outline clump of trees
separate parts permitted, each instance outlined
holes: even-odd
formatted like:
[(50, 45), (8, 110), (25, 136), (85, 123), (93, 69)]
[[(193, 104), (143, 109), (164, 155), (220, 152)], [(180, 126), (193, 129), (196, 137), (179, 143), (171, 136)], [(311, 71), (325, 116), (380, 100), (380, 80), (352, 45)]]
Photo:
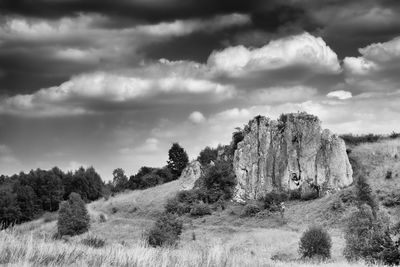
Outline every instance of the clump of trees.
[(58, 236), (62, 236), (67, 235), (72, 236), (81, 234), (88, 231), (90, 224), (90, 218), (84, 202), (79, 194), (75, 193), (71, 193), (68, 200), (62, 202), (60, 206), (58, 220), (57, 224), (58, 230)]
[(23, 172), (9, 177), (3, 177), (0, 182), (0, 225), (7, 227), (12, 224), (19, 223), (32, 220), (40, 216), (45, 212), (53, 212), (58, 210), (61, 201), (66, 200), (72, 192), (78, 193), (85, 202), (93, 201), (103, 196), (103, 190), (104, 184), (100, 177), (93, 167), (85, 168), (81, 168), (74, 172), (65, 173), (56, 167), (50, 170), (40, 170), (42, 169), (33, 170), (28, 173)]
[(125, 174), (124, 170), (120, 168), (113, 170), (113, 181), (107, 184), (107, 188), (113, 193), (121, 192), (128, 189), (131, 190), (140, 190), (152, 187), (175, 180), (179, 178), (183, 170), (187, 165), (189, 161), (188, 156), (185, 150), (177, 143), (173, 143), (168, 153), (169, 155), (169, 160), (167, 161), (167, 165), (161, 168), (146, 167), (146, 166), (140, 168), (138, 172), (128, 178)]

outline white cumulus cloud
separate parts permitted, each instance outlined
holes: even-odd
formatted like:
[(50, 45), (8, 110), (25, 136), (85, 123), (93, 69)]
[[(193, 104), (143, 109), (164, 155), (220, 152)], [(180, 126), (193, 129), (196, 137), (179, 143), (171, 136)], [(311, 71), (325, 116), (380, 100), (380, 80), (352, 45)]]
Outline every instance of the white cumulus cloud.
[(352, 93), (348, 91), (340, 90), (336, 90), (338, 91), (333, 91), (328, 93), (327, 96), (328, 97), (333, 98), (337, 98), (341, 100), (343, 100), (348, 99), (352, 97)]
[(201, 123), (205, 121), (205, 117), (204, 116), (201, 112), (197, 111), (192, 112), (189, 116), (189, 120), (194, 123)]

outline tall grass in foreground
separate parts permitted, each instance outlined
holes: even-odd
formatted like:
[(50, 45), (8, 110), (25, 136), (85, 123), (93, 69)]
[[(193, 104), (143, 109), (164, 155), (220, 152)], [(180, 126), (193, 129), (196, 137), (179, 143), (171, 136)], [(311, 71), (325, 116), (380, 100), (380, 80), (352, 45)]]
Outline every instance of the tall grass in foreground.
[(9, 230), (0, 232), (0, 265), (17, 266), (150, 266), (231, 266), (290, 266), (296, 267), (305, 266), (324, 266), (328, 267), (350, 266), (355, 267), (368, 265), (361, 263), (332, 262), (322, 263), (303, 262), (299, 261), (283, 262), (273, 261), (261, 253), (243, 250), (237, 250), (237, 248), (219, 243), (208, 245), (195, 242), (183, 248), (174, 249), (172, 248), (152, 248), (141, 242), (131, 247), (115, 244), (96, 249), (77, 243), (71, 243), (59, 240), (53, 240), (50, 238), (34, 238), (30, 235), (18, 234)]

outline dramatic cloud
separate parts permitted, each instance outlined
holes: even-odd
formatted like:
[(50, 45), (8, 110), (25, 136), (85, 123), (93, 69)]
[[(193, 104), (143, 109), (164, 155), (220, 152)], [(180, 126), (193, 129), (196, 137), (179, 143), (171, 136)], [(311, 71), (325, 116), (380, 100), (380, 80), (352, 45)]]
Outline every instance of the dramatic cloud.
[(344, 60), (344, 68), (346, 71), (346, 80), (348, 85), (352, 87), (354, 91), (361, 93), (367, 91), (383, 91), (390, 92), (399, 89), (400, 78), (397, 74), (400, 67), (400, 36), (387, 42), (371, 44), (363, 48), (358, 49), (361, 55), (360, 57), (346, 57)]
[[(98, 111), (102, 112), (102, 103), (108, 103), (118, 108), (119, 103), (131, 104), (133, 110), (138, 105), (154, 105), (179, 103), (184, 100), (190, 103), (195, 103), (199, 101), (205, 101), (218, 102), (224, 99), (232, 97), (234, 91), (231, 87), (217, 84), (207, 80), (172, 76), (148, 79), (139, 77), (108, 74), (100, 72), (91, 74), (77, 76), (59, 86), (43, 89), (31, 95), (19, 95), (4, 99), (0, 104), (0, 113), (7, 114), (19, 114), (29, 116), (45, 116), (78, 115)], [(190, 98), (186, 97), (189, 95), (193, 96)]]
[(59, 1), (37, 0), (2, 0), (0, 4), (0, 168), (3, 173), (9, 174), (33, 168), (49, 168), (55, 165), (65, 169), (74, 169), (79, 165), (94, 166), (105, 179), (110, 179), (113, 168), (123, 167), (130, 176), (142, 166), (162, 166), (166, 164), (169, 148), (173, 142), (179, 142), (193, 159), (206, 145), (228, 144), (235, 127), (242, 126), (259, 113), (276, 119), (281, 113), (304, 111), (320, 116), (324, 127), (339, 133), (386, 133), (399, 130), (400, 75), (400, 3), (393, 0), (335, 0), (331, 1), (309, 0), (270, 1), (256, 0), (196, 0), (190, 1), (164, 0), (160, 1), (128, 0), (65, 0)]
[(317, 38), (307, 33), (299, 35), (275, 40), (260, 48), (256, 49), (248, 49), (242, 46), (232, 47), (213, 53), (208, 60), (208, 64), (217, 71), (220, 71), (231, 76), (241, 76), (243, 73), (255, 71), (264, 71), (280, 69), (291, 66), (305, 66), (317, 72), (326, 73), (337, 73), (341, 71), (337, 56), (326, 44), (321, 38)]

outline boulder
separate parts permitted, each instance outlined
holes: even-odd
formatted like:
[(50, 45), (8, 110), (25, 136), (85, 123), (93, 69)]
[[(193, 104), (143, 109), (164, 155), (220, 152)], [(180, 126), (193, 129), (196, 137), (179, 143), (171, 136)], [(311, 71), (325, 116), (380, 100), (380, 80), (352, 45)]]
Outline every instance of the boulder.
[(181, 190), (189, 190), (193, 188), (195, 184), (196, 181), (201, 177), (202, 173), (202, 168), (200, 162), (196, 160), (190, 162), (182, 172), (181, 175), (179, 179), (179, 186)]
[(340, 189), (349, 185), (353, 182), (351, 166), (346, 151), (345, 143), (341, 138), (327, 130), (322, 130), (318, 117), (304, 113), (292, 113), (283, 115), (276, 121), (262, 116), (258, 116), (251, 120), (244, 130), (244, 139), (238, 143), (233, 160), (233, 166), (237, 179), (237, 183), (233, 200), (240, 201), (259, 199), (272, 190), (290, 191), (305, 187), (304, 183), (320, 188), (320, 193), (327, 191)]

